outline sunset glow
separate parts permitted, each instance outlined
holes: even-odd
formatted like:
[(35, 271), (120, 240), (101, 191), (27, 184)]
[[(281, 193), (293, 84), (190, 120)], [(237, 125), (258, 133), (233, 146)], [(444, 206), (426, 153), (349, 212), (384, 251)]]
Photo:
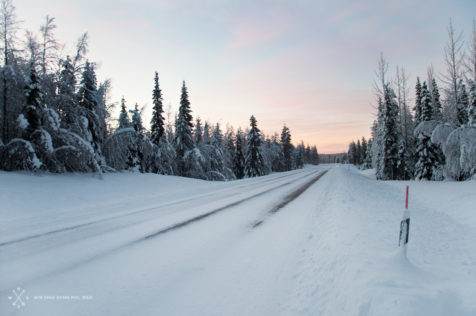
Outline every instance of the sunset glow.
[(56, 17), (56, 37), (65, 44), (65, 53), (72, 52), (76, 39), (87, 30), (90, 37), (89, 58), (98, 64), (98, 79), (111, 78), (113, 87), (111, 102), (119, 102), (123, 95), (131, 109), (136, 102), (145, 107), (144, 122), (149, 123), (151, 115), (151, 97), (154, 71), (158, 71), (165, 105), (170, 104), (174, 113), (178, 107), (182, 79), (188, 84), (194, 117), (200, 116), (204, 120), (246, 128), (251, 114), (255, 115), (264, 134), (279, 133), (284, 123), (290, 127), (293, 140), (317, 145), (320, 153), (333, 153), (346, 151), (349, 142), (357, 135), (368, 137), (375, 112), (372, 85), (378, 55), (383, 52), (390, 63), (392, 73), (397, 64), (405, 67), (411, 75), (411, 87), (417, 75), (425, 75), (429, 60), (438, 72), (443, 70), (443, 49), (447, 38), (446, 29), (448, 20), (452, 18), (457, 29), (469, 30), (476, 7), (475, 0), (442, 1), (218, 1), (79, 1), (46, 0), (40, 1), (15, 0), (18, 18), (24, 20), (22, 28), (38, 31), (46, 14)]

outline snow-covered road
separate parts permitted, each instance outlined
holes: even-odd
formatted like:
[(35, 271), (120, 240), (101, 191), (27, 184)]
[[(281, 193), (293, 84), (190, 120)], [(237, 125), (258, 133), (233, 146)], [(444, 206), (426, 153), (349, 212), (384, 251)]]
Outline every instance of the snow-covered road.
[[(410, 182), (411, 190), (419, 193), (411, 200), (412, 221), (408, 260), (402, 257), (396, 245), (406, 182), (379, 182), (350, 166), (324, 165), (253, 179), (221, 183), (152, 175), (124, 174), (106, 175), (104, 180), (80, 176), (33, 176), (5, 173), (0, 174), (2, 228), (0, 232), (0, 311), (2, 315), (332, 315), (473, 315), (476, 310), (476, 233), (474, 216), (466, 209), (475, 203), (475, 183), (430, 183)], [(26, 290), (22, 297), (26, 304), (20, 308), (11, 306), (16, 297), (11, 291), (18, 288)], [(459, 197), (452, 213), (445, 209), (444, 200)], [(447, 198), (433, 194), (447, 191)]]

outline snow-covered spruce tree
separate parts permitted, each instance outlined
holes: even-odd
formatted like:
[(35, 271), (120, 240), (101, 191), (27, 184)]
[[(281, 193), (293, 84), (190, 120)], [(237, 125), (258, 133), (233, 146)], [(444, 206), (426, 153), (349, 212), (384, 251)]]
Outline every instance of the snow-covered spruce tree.
[(419, 180), (425, 179), (428, 180), (440, 180), (441, 176), (434, 171), (438, 170), (445, 163), (444, 156), (439, 147), (431, 142), (431, 137), (422, 132), (418, 134), (417, 141), (417, 149), (416, 147), (417, 161), (415, 167), (415, 178)]
[(397, 171), (399, 176), (398, 176), (400, 180), (408, 180), (412, 178), (413, 171), (413, 167), (410, 165), (411, 159), (407, 150), (404, 144), (404, 142), (400, 142), (398, 150), (398, 156)]
[(253, 177), (260, 176), (264, 175), (264, 162), (263, 157), (261, 151), (261, 133), (257, 125), (257, 121), (253, 115), (252, 115), (250, 119), (250, 124), (251, 128), (248, 135), (247, 144), (247, 148), (245, 162), (245, 175), (248, 177)]
[(108, 166), (118, 171), (127, 170), (138, 170), (137, 145), (137, 140), (136, 133), (133, 127), (129, 126), (130, 127), (119, 128), (106, 138), (104, 148), (104, 153), (106, 160)]
[(9, 171), (18, 170), (38, 170), (41, 168), (46, 169), (40, 158), (42, 158), (37, 147), (43, 144), (45, 148), (52, 152), (51, 136), (42, 129), (42, 109), (43, 105), (41, 99), (41, 88), (39, 84), (37, 75), (33, 64), (30, 68), (30, 78), (25, 90), (26, 98), (26, 104), (17, 121), (22, 131), (22, 138), (14, 138), (5, 145), (2, 161), (2, 169)]
[(128, 113), (126, 106), (124, 97), (122, 97), (121, 102), (121, 109), (118, 121), (118, 129), (122, 129), (126, 128), (131, 127), (131, 122), (129, 118)]
[(243, 133), (240, 128), (237, 130), (235, 138), (236, 138), (235, 151), (233, 159), (233, 170), (234, 174), (237, 179), (242, 179), (245, 175), (244, 171), (245, 165), (245, 158), (243, 152)]
[[(99, 167), (103, 166), (102, 147), (104, 140), (106, 123), (100, 120), (100, 116), (98, 114), (99, 103), (98, 102), (96, 77), (93, 65), (88, 61), (86, 61), (83, 72), (78, 93), (79, 109), (81, 129), (81, 135), (86, 141), (90, 143), (95, 155), (95, 159), (98, 166)], [(99, 169), (94, 171), (100, 171)]]
[(269, 136), (266, 137), (262, 136), (261, 142), (261, 146), (260, 150), (263, 158), (264, 165), (263, 170), (263, 174), (267, 174), (271, 172), (272, 172), (272, 162), (273, 160), (271, 148), (271, 140)]
[(55, 158), (61, 170), (69, 172), (96, 172), (107, 167), (102, 153), (104, 143), (108, 130), (106, 120), (110, 117), (106, 103), (109, 83), (105, 82), (97, 90), (94, 70), (91, 64), (87, 63), (82, 74), (81, 86), (77, 94), (75, 93), (76, 77), (74, 64), (68, 56), (61, 64), (56, 100), (56, 106), (59, 110), (61, 123), (61, 127), (53, 139), (55, 147)]
[(142, 122), (141, 111), (139, 108), (138, 104), (136, 103), (133, 110), (129, 110), (129, 111), (132, 115), (131, 116), (131, 125), (134, 129), (136, 132), (141, 133), (144, 131), (144, 127)]
[(293, 146), (291, 143), (291, 134), (289, 128), (285, 125), (284, 124), (281, 134), (281, 143), (284, 161), (284, 167), (283, 171), (288, 171), (292, 169), (292, 158)]
[(201, 120), (200, 117), (197, 117), (195, 124), (195, 129), (193, 134), (195, 143), (198, 147), (200, 145), (202, 141), (202, 137), (203, 133)]
[(348, 154), (347, 152), (349, 163), (354, 165), (358, 164), (356, 163), (356, 159), (357, 147), (355, 141), (352, 141), (349, 145)]
[[(128, 111), (132, 114), (132, 120), (127, 124), (120, 124), (119, 128), (106, 139), (104, 147), (104, 152), (107, 164), (116, 170), (127, 170), (145, 172), (157, 172), (156, 162), (157, 146), (153, 144), (144, 132), (145, 130), (142, 123), (141, 112), (136, 104), (133, 110)], [(121, 113), (120, 119), (123, 119), (127, 113)]]
[(476, 127), (476, 83), (475, 81), (471, 81), (470, 86), (470, 101), (468, 107), (468, 125), (474, 127)]
[(308, 144), (305, 148), (305, 164), (310, 164), (311, 158), (311, 149), (309, 145)]
[(161, 137), (158, 150), (156, 159), (157, 173), (163, 174), (170, 175), (176, 174), (176, 163), (175, 159), (176, 155), (175, 149), (173, 145), (173, 140), (169, 141), (168, 137)]
[(364, 169), (368, 169), (372, 168), (372, 151), (373, 139), (369, 139), (367, 145), (367, 149), (364, 161)]
[(140, 144), (142, 139), (141, 139), (143, 128), (140, 112), (138, 108), (138, 104), (136, 102), (134, 109), (129, 111), (131, 114), (131, 126), (134, 131), (132, 142), (129, 146), (129, 150), (131, 154), (130, 154), (128, 162), (128, 169), (143, 171), (141, 168), (143, 157)]
[(234, 130), (232, 126), (228, 126), (225, 134), (223, 140), (224, 165), (224, 174), (227, 180), (228, 179), (235, 179), (235, 176), (233, 170), (233, 161), (235, 150), (235, 134)]
[(458, 86), (458, 101), (456, 109), (457, 111), (457, 117), (459, 125), (462, 126), (466, 125), (468, 122), (468, 113), (469, 101), (468, 94), (466, 90), (466, 86), (461, 79), (460, 82)]
[(414, 115), (415, 120), (415, 124), (417, 125), (421, 122), (422, 118), (421, 119), (422, 101), (423, 97), (422, 92), (422, 85), (421, 85), (419, 77), (417, 77), (417, 82), (415, 88), (415, 104), (414, 108), (415, 116)]
[(223, 181), (226, 180), (224, 173), (225, 166), (223, 148), (223, 136), (218, 122), (215, 127), (212, 135), (208, 153), (209, 167), (207, 171), (207, 179), (212, 180), (219, 180)]
[(293, 152), (293, 167), (294, 169), (298, 169), (303, 168), (304, 164), (305, 152), (305, 148), (303, 143), (302, 142), (298, 145), (297, 145)]
[(439, 180), (443, 177), (439, 171), (445, 160), (442, 152), (438, 145), (432, 143), (431, 138), (431, 131), (427, 131), (424, 125), (433, 122), (433, 108), (431, 102), (432, 100), (430, 92), (426, 90), (426, 85), (424, 82), (422, 92), (423, 97), (422, 110), (422, 120), (417, 129), (418, 134), (417, 137), (416, 156), (415, 173), (415, 179)]
[(210, 144), (210, 130), (209, 123), (206, 121), (203, 127), (203, 131), (202, 142), (205, 144)]
[(384, 95), (383, 112), (384, 110), (382, 129), (383, 127), (382, 140), (382, 155), (383, 153), (382, 162), (382, 172), (380, 180), (394, 180), (399, 179), (398, 167), (398, 162), (399, 158), (398, 151), (400, 140), (400, 136), (398, 132), (398, 105), (395, 99), (395, 94), (388, 84), (385, 87)]
[(360, 164), (363, 165), (366, 159), (367, 150), (368, 144), (366, 139), (364, 138), (366, 137), (362, 137), (361, 146), (360, 157)]
[(155, 72), (154, 83), (154, 87), (152, 95), (153, 103), (153, 109), (151, 121), (150, 139), (155, 145), (159, 145), (160, 140), (164, 133), (164, 121), (163, 112), (164, 114), (162, 99), (162, 93), (159, 84), (158, 72)]
[(178, 175), (192, 177), (197, 177), (199, 173), (203, 173), (201, 165), (202, 156), (201, 153), (195, 151), (195, 149), (191, 131), (192, 125), (191, 121), (192, 119), (187, 89), (184, 81), (183, 83), (181, 101), (175, 127), (175, 139), (174, 141), (176, 154), (177, 170)]
[(190, 101), (189, 102), (188, 90), (186, 86), (185, 81), (183, 81), (183, 84), (182, 88), (180, 105), (181, 111), (186, 121), (190, 128), (191, 131), (193, 127), (193, 118), (191, 114)]
[(361, 139), (358, 139), (356, 145), (356, 165), (360, 166), (362, 162), (361, 158), (362, 154), (362, 146), (360, 140)]
[(135, 149), (134, 146), (136, 156), (135, 161), (137, 164), (132, 167), (137, 166), (140, 172), (147, 172), (156, 171), (154, 167), (155, 163), (155, 155), (157, 150), (157, 146), (144, 134), (145, 129), (142, 122), (141, 111), (138, 107), (137, 102), (134, 109), (130, 112), (132, 113), (131, 122), (132, 126), (135, 132)]
[(442, 121), (442, 105), (440, 99), (440, 95), (438, 87), (435, 78), (432, 78), (431, 90), (432, 102), (432, 111), (433, 109), (432, 115), (435, 120)]
[(77, 95), (75, 93), (76, 79), (73, 66), (69, 55), (61, 63), (61, 69), (58, 82), (58, 93), (57, 100), (61, 121), (61, 127), (79, 133), (78, 120), (79, 116)]
[(426, 82), (423, 82), (421, 93), (422, 98), (421, 111), (421, 120), (424, 121), (429, 121), (433, 119), (433, 115), (432, 98), (430, 91), (428, 91), (427, 87)]
[(311, 156), (312, 161), (311, 163), (315, 165), (318, 165), (320, 161), (319, 160), (319, 155), (317, 149), (317, 147), (316, 146), (312, 146), (311, 149)]
[(270, 140), (269, 149), (269, 157), (271, 161), (271, 171), (277, 172), (284, 171), (285, 158), (284, 157), (283, 148), (279, 140), (279, 135), (276, 133), (274, 133)]

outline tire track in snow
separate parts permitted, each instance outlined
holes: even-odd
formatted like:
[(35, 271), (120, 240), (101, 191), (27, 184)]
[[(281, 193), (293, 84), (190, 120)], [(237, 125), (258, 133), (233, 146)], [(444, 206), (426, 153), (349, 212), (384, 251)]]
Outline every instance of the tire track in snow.
[[(151, 240), (155, 237), (163, 235), (167, 233), (198, 222), (211, 216), (231, 208), (279, 189), (301, 180), (303, 180), (303, 176), (297, 179), (293, 179), (247, 197), (210, 211), (171, 225), (149, 234), (128, 242), (123, 243), (102, 251), (99, 253), (94, 253), (68, 264), (58, 267), (52, 271), (46, 272), (32, 277), (29, 281), (24, 283), (34, 282), (43, 279), (71, 270), (88, 263), (92, 262), (121, 250), (138, 244), (147, 241)], [(315, 182), (315, 180), (328, 170), (320, 171), (312, 172), (304, 176), (304, 179), (313, 176), (318, 173), (317, 177), (313, 177), (311, 181)], [(310, 187), (310, 180), (304, 185), (299, 188)], [(293, 191), (294, 193), (300, 189)]]
[[(316, 182), (323, 176), (327, 173), (327, 170), (325, 170), (296, 190), (287, 195), (282, 201), (274, 206), (268, 213), (273, 214), (278, 212), (278, 211), (297, 198), (303, 193), (312, 185)], [(253, 224), (252, 227), (255, 228), (261, 225), (265, 221), (265, 217), (264, 219), (258, 221)]]
[[(79, 224), (73, 225), (31, 235), (3, 242), (0, 242), (0, 247), (8, 246), (14, 244), (30, 240), (48, 236), (91, 226), (97, 224), (106, 222), (142, 213), (144, 213), (192, 201), (193, 200), (202, 198), (228, 191), (233, 191), (239, 188), (247, 186), (247, 184), (233, 186), (233, 187), (215, 191), (211, 193), (199, 196), (195, 196), (188, 198), (166, 203), (152, 207), (137, 210), (123, 214), (121, 214)], [(298, 175), (307, 171), (303, 171), (289, 175), (283, 175), (270, 179), (266, 179), (252, 184), (253, 187), (260, 186), (265, 183), (272, 182), (277, 182), (275, 181), (286, 177)], [(117, 227), (122, 229), (123, 226)]]
[[(173, 230), (175, 230), (206, 218), (217, 213), (238, 205), (258, 197), (292, 183), (293, 182), (288, 182), (253, 195), (244, 199), (231, 203), (225, 206), (221, 207), (209, 212), (205, 213), (168, 227), (146, 236), (138, 241), (149, 239), (155, 237)], [(324, 170), (296, 190), (287, 195), (284, 199), (270, 210), (269, 213), (275, 213), (292, 201), (298, 197), (305, 191), (313, 184), (319, 180), (328, 170)], [(262, 222), (254, 227), (259, 226), (263, 221)]]

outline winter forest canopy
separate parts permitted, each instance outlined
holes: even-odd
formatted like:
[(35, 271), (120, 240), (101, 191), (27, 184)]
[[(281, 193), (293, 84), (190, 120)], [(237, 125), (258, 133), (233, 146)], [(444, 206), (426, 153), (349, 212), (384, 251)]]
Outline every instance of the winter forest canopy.
[(199, 117), (194, 118), (186, 84), (182, 84), (180, 106), (173, 122), (166, 120), (158, 73), (154, 74), (152, 96), (153, 110), (150, 131), (145, 128), (141, 116), (143, 109), (137, 104), (130, 106), (123, 97), (120, 104), (120, 114), (118, 118), (110, 116), (114, 104), (109, 101), (110, 81), (97, 83), (95, 63), (87, 60), (88, 33), (81, 35), (74, 51), (65, 56), (60, 56), (60, 44), (55, 38), (55, 18), (47, 16), (38, 34), (27, 31), (24, 39), (19, 39), (22, 31), (12, 0), (2, 0), (0, 8), (3, 64), (0, 74), (1, 113), (0, 168), (7, 171), (22, 170), (62, 173), (67, 172), (109, 172), (126, 170), (183, 176), (211, 180), (224, 180), (264, 175), (274, 171), (285, 171), (302, 167), (305, 163), (318, 164), (319, 158), (316, 146), (292, 145), (290, 128), (284, 126), (280, 135), (265, 136), (261, 132), (256, 118), (251, 115), (249, 128), (235, 130), (231, 127), (224, 128), (217, 123), (202, 122)]
[(470, 41), (465, 43), (461, 33), (455, 30), (451, 21), (448, 27), (448, 38), (444, 53), (445, 71), (440, 74), (435, 73), (432, 66), (428, 67), (428, 73), (416, 77), (414, 92), (410, 92), (409, 77), (404, 68), (397, 66), (394, 79), (388, 78), (388, 64), (381, 54), (376, 72), (377, 78), (374, 86), (377, 103), (377, 117), (371, 128), (371, 139), (354, 140), (349, 146), (348, 161), (363, 168), (375, 168), (377, 179), (388, 180), (397, 180), (418, 179), (435, 180), (452, 179), (460, 181), (476, 177), (476, 20), (473, 20), (473, 27)]

